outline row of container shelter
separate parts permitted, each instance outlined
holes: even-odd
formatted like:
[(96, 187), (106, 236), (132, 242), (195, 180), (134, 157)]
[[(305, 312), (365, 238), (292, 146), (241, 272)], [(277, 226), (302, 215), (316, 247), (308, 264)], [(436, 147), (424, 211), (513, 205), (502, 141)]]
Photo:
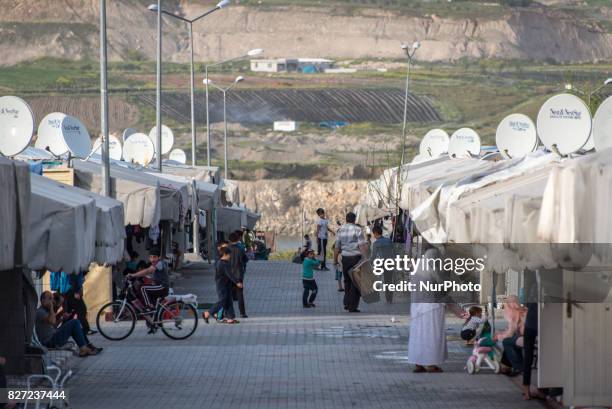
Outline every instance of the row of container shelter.
[(486, 255), (485, 268), (478, 277), (482, 290), (475, 301), (490, 307), (492, 311), (504, 305), (500, 302), (507, 294), (522, 295), (527, 274), (536, 274), (538, 286), (539, 325), (537, 387), (563, 388), (563, 401), (566, 406), (612, 406), (612, 244), (612, 219), (610, 210), (612, 201), (612, 148), (579, 152), (563, 156), (541, 147), (522, 156), (510, 158), (500, 152), (482, 149), (480, 155), (469, 154), (462, 156), (444, 154), (386, 170), (379, 178), (368, 183), (362, 202), (356, 209), (361, 224), (393, 219), (398, 223), (402, 214), (410, 228), (409, 240), (413, 251), (418, 252), (420, 242), (426, 241), (445, 249), (448, 257)]
[[(126, 253), (126, 225), (159, 230), (159, 243), (164, 254), (171, 254), (173, 244), (182, 254), (194, 247), (192, 239), (196, 214), (198, 230), (206, 236), (202, 242), (209, 258), (213, 257), (216, 240), (243, 227), (253, 229), (260, 216), (240, 205), (237, 182), (221, 179), (219, 168), (191, 167), (170, 162), (164, 163), (163, 173), (115, 160), (110, 167), (111, 197), (101, 196), (102, 182), (100, 159), (94, 156), (86, 160), (72, 159), (69, 164), (35, 148), (28, 148), (13, 159), (0, 157), (0, 180), (4, 189), (0, 199), (0, 269), (2, 276), (0, 307), (6, 312), (0, 319), (0, 327), (9, 329), (0, 333), (0, 355), (8, 357), (8, 373), (21, 373), (25, 371), (24, 346), (30, 342), (39, 288), (35, 288), (33, 277), (39, 277), (47, 271), (74, 273), (89, 272), (85, 286), (85, 296), (89, 309), (95, 311), (97, 305), (111, 300), (111, 267), (124, 260)], [(67, 174), (70, 180), (67, 185), (63, 179)]]

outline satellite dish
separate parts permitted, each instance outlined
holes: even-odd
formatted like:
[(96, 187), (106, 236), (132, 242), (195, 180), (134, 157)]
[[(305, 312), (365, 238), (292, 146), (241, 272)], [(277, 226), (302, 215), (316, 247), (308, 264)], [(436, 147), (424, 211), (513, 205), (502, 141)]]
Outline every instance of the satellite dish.
[(70, 116), (65, 116), (61, 125), (61, 132), (65, 145), (72, 156), (80, 158), (86, 158), (91, 151), (92, 146), (91, 142), (91, 138), (86, 128), (77, 118)]
[[(115, 135), (109, 135), (109, 157), (114, 160), (120, 161), (122, 157), (123, 149), (119, 140)], [(94, 143), (93, 152), (99, 154), (102, 152), (101, 146), (102, 142), (102, 138), (98, 137)]]
[(132, 128), (128, 128), (123, 131), (122, 138), (123, 142), (125, 142), (129, 136), (139, 132), (136, 129)]
[(558, 94), (548, 99), (541, 107), (537, 119), (537, 131), (540, 139), (547, 149), (555, 151), (561, 155), (567, 155), (575, 152), (581, 149), (587, 142), (591, 133), (592, 123), (590, 112), (586, 104), (579, 97), (569, 94)]
[(182, 150), (177, 148), (172, 150), (169, 155), (169, 159), (176, 162), (183, 164), (186, 164), (187, 160), (187, 158), (186, 153)]
[(461, 157), (478, 156), (480, 153), (481, 143), (480, 138), (477, 132), (470, 128), (461, 128), (453, 133), (449, 140), (448, 154), (452, 157)]
[(589, 138), (586, 143), (581, 149), (581, 150), (586, 152), (589, 151), (593, 150), (595, 147), (594, 141), (593, 130), (592, 130), (590, 134)]
[(35, 143), (35, 147), (43, 150), (47, 150), (57, 157), (67, 153), (68, 150), (63, 140), (61, 126), (66, 115), (62, 113), (56, 112), (47, 115), (43, 118), (39, 125), (37, 133), (37, 138)]
[(449, 142), (449, 136), (447, 132), (441, 129), (432, 129), (426, 133), (420, 144), (419, 154), (434, 158), (438, 157), (443, 154), (448, 152)]
[(147, 135), (142, 133), (131, 134), (125, 142), (123, 148), (123, 157), (125, 161), (139, 164), (146, 167), (152, 160), (155, 155), (155, 148), (153, 143)]
[(536, 128), (533, 122), (528, 116), (519, 113), (506, 116), (499, 124), (496, 133), (496, 144), (499, 151), (505, 158), (523, 157), (537, 148), (538, 141)]
[(38, 131), (38, 137), (34, 147), (49, 151), (56, 156), (60, 156), (70, 152), (73, 157), (86, 158), (91, 151), (91, 140), (88, 132), (86, 128), (77, 118), (61, 113), (51, 113), (44, 117), (39, 126)]
[(0, 153), (5, 156), (14, 156), (20, 153), (27, 148), (32, 139), (34, 128), (34, 116), (28, 104), (20, 98), (12, 96), (0, 97)]
[(599, 107), (593, 119), (593, 139), (595, 150), (600, 151), (612, 147), (612, 96), (606, 99)]
[[(174, 142), (174, 136), (172, 130), (168, 127), (162, 124), (162, 145), (161, 154), (164, 155), (169, 153), (172, 149)], [(153, 142), (155, 147), (155, 151), (158, 152), (159, 150), (157, 147), (157, 130), (154, 126), (149, 133), (149, 137)]]

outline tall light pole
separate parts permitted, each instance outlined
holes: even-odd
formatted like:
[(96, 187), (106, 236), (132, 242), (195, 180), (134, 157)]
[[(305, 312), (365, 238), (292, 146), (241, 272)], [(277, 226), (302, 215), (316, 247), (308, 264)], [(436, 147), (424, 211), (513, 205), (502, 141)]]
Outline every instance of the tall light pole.
[(567, 83), (564, 88), (568, 91), (573, 91), (585, 95), (587, 98), (587, 104), (590, 110), (591, 108), (591, 104), (592, 96), (595, 95), (605, 87), (612, 84), (612, 77), (606, 79), (603, 84), (593, 90), (594, 89), (588, 90), (586, 92), (577, 88), (573, 84)]
[(233, 88), (240, 82), (244, 80), (244, 77), (238, 76), (231, 85), (225, 88), (216, 85), (209, 79), (205, 79), (206, 85), (210, 85), (222, 92), (223, 96), (223, 105), (224, 127), (224, 178), (228, 180), (228, 140), (227, 136), (228, 132), (227, 119), (227, 110), (226, 97), (227, 93)]
[(156, 168), (160, 173), (162, 170), (162, 131), (161, 108), (162, 64), (162, 0), (158, 0), (157, 5), (157, 47), (156, 70), (156, 139), (157, 143), (156, 162)]
[(239, 60), (250, 57), (256, 56), (261, 54), (265, 51), (262, 49), (252, 49), (245, 54), (241, 56), (230, 59), (212, 64), (205, 66), (205, 77), (204, 81), (205, 87), (206, 111), (207, 139), (207, 166), (211, 167), (211, 144), (210, 121), (209, 98), (209, 74), (209, 69), (218, 66), (231, 62)]
[(416, 52), (420, 47), (420, 42), (417, 41), (410, 47), (403, 43), (401, 47), (404, 50), (407, 58), (407, 71), (405, 88), (404, 109), (403, 117), (402, 140), (402, 149), (400, 166), (403, 166), (405, 158), (406, 131), (407, 125), (407, 117), (408, 105), (409, 89), (411, 69), (412, 60)]
[(100, 79), (101, 101), (101, 117), (102, 151), (102, 190), (101, 192), (103, 196), (110, 196), (111, 192), (110, 185), (110, 170), (109, 147), (108, 107), (108, 93), (107, 70), (107, 37), (106, 14), (106, 0), (100, 0)]
[[(192, 147), (191, 151), (192, 161), (192, 166), (196, 166), (196, 135), (195, 112), (195, 78), (194, 55), (193, 23), (229, 5), (230, 1), (228, 0), (223, 0), (216, 5), (213, 9), (209, 10), (193, 19), (188, 19), (181, 16), (162, 9), (161, 10), (162, 13), (174, 18), (178, 19), (188, 24), (188, 28), (190, 48), (190, 73), (191, 109), (191, 137)], [(158, 5), (153, 4), (148, 7), (149, 10), (159, 12)]]

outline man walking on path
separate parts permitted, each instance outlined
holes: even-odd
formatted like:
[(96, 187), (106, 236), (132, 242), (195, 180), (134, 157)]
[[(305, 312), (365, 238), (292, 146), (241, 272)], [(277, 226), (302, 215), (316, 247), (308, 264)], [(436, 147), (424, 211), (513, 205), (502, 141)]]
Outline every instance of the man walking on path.
[(320, 266), (321, 270), (329, 270), (326, 265), (326, 261), (328, 237), (328, 233), (331, 232), (333, 235), (333, 231), (329, 226), (329, 221), (326, 217), (324, 209), (318, 208), (316, 212), (318, 216), (316, 233), (317, 237), (317, 255), (322, 257)]
[[(372, 227), (372, 234), (375, 239), (371, 247), (371, 259), (385, 259), (394, 257), (394, 249), (393, 244), (390, 238), (383, 236), (382, 226), (376, 225)], [(386, 284), (390, 284), (394, 283), (394, 271), (385, 269), (383, 277), (383, 282)], [(385, 291), (385, 298), (388, 303), (392, 303), (393, 299), (393, 291)]]
[(240, 286), (236, 286), (234, 290), (237, 298), (241, 318), (248, 318), (246, 311), (244, 297), (244, 279), (248, 258), (240, 243), (240, 237), (238, 233), (234, 232), (229, 235), (230, 262), (230, 268), (233, 275), (239, 277), (239, 283), (243, 284)]
[(368, 247), (362, 229), (355, 224), (356, 215), (350, 211), (346, 216), (346, 222), (338, 231), (334, 248), (334, 265), (338, 265), (338, 256), (342, 253), (342, 267), (345, 285), (344, 304), (344, 308), (350, 312), (355, 313), (360, 312), (358, 308), (361, 294), (357, 284), (352, 281), (349, 272), (361, 259), (367, 257)]

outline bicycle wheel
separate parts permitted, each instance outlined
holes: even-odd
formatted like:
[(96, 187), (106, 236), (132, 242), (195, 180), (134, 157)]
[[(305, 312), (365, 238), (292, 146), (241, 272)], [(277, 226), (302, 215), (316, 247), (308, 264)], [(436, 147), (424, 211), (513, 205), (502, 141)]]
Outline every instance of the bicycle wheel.
[(98, 313), (96, 319), (96, 323), (98, 330), (102, 336), (109, 340), (118, 341), (127, 338), (134, 330), (136, 322), (136, 314), (133, 308), (129, 304), (125, 304), (121, 301), (113, 301), (103, 306)]
[(159, 307), (156, 320), (163, 333), (170, 338), (176, 340), (182, 340), (187, 338), (193, 334), (197, 328), (198, 322), (198, 316), (196, 308), (192, 305), (181, 302), (172, 302)]

